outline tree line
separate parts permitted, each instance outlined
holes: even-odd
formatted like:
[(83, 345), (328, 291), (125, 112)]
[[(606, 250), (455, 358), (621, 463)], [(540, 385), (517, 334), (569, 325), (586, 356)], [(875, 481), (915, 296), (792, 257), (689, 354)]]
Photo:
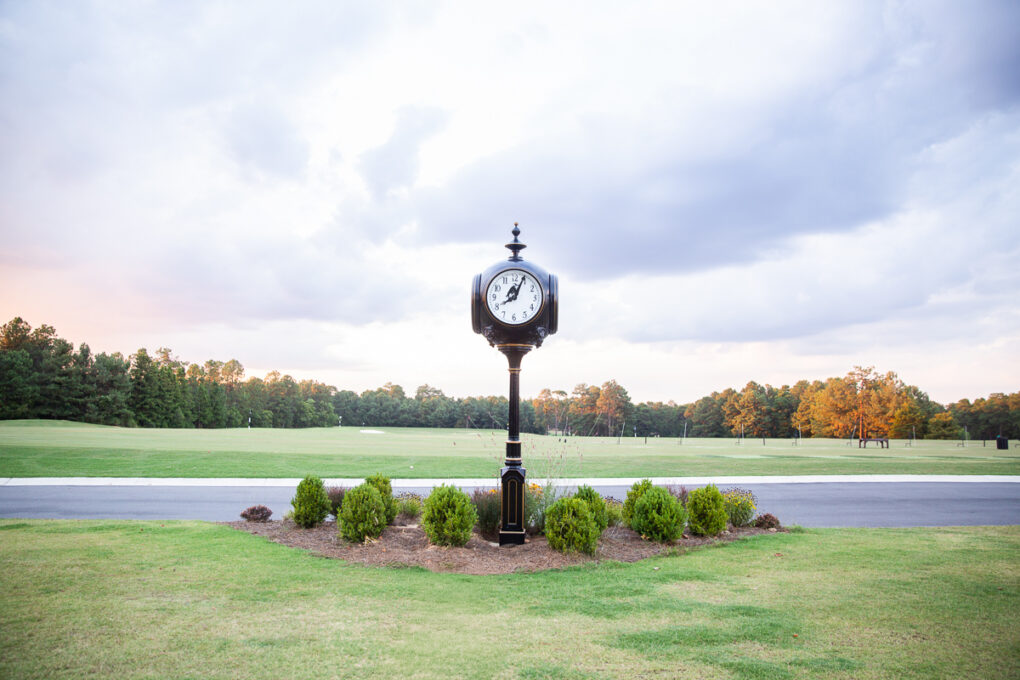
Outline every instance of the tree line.
[[(87, 344), (75, 345), (57, 336), (53, 327), (45, 324), (33, 329), (19, 316), (0, 328), (0, 419), (41, 418), (135, 427), (215, 428), (252, 426), (282, 428), (348, 425), (501, 429), (507, 426), (509, 406), (505, 396), (452, 398), (430, 385), (419, 386), (412, 397), (392, 382), (360, 394), (312, 380), (298, 380), (273, 370), (265, 378), (247, 377), (239, 361), (183, 362), (164, 346), (150, 354), (144, 347), (126, 358), (120, 353), (92, 353)], [(871, 368), (856, 367), (845, 376), (779, 387), (750, 382), (740, 391), (730, 388), (687, 404), (648, 402), (634, 404), (625, 388), (613, 380), (597, 385), (579, 384), (571, 391), (544, 389), (534, 399), (521, 400), (521, 431), (586, 436), (794, 437), (993, 438), (998, 435), (1020, 439), (1020, 392), (940, 405), (915, 386), (905, 385), (894, 373), (878, 374)]]

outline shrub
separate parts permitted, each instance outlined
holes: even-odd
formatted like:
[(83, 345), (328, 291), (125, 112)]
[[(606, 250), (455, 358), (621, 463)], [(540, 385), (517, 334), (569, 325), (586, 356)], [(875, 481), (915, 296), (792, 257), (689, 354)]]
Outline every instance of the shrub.
[(347, 487), (332, 486), (326, 489), (327, 497), (330, 504), (330, 512), (329, 514), (335, 518), (339, 518), (339, 513), (345, 493), (349, 490)]
[(348, 491), (345, 495), (339, 516), (339, 531), (342, 538), (348, 541), (359, 543), (364, 542), (366, 538), (377, 538), (382, 532), (387, 524), (385, 506), (382, 496), (376, 487), (366, 482)]
[(725, 509), (729, 523), (736, 527), (748, 526), (754, 517), (756, 507), (756, 499), (752, 491), (736, 488), (731, 488), (722, 493)]
[(777, 529), (781, 526), (777, 517), (770, 513), (765, 513), (755, 518), (754, 522), (754, 526), (759, 528), (770, 529), (774, 528)]
[(319, 477), (307, 476), (298, 485), (295, 496), (291, 501), (293, 509), (293, 519), (295, 523), (304, 528), (310, 528), (322, 523), (330, 512), (330, 504), (322, 481)]
[(240, 516), (245, 520), (257, 522), (264, 522), (268, 521), (272, 514), (272, 511), (267, 507), (263, 505), (256, 505), (248, 508), (241, 512)]
[(689, 516), (688, 520), (691, 532), (697, 535), (708, 536), (715, 536), (725, 530), (727, 519), (723, 498), (717, 487), (711, 485), (691, 491), (689, 496), (688, 509)]
[(581, 498), (563, 498), (553, 503), (546, 511), (545, 531), (549, 546), (562, 552), (580, 552), (588, 554), (594, 554), (601, 531), (591, 512), (589, 504)]
[(421, 525), (431, 543), (438, 545), (462, 546), (470, 539), (473, 527), (478, 519), (476, 511), (468, 495), (454, 486), (442, 485), (434, 489), (425, 501)]
[(385, 506), (386, 516), (386, 523), (391, 525), (397, 514), (396, 502), (392, 493), (392, 487), (390, 478), (380, 474), (375, 474), (366, 478), (365, 482), (373, 486), (379, 491)]
[(648, 478), (635, 483), (628, 492), (623, 507), (623, 520), (625, 525), (632, 526), (632, 520), (635, 506), (640, 497), (654, 486)]
[(686, 508), (689, 500), (689, 492), (685, 485), (668, 485), (666, 488), (668, 492), (678, 499), (685, 509)]
[(616, 527), (623, 524), (623, 504), (614, 499), (607, 499), (606, 501), (607, 521), (608, 527)]
[(544, 531), (545, 511), (547, 505), (545, 497), (545, 492), (541, 486), (532, 482), (525, 487), (524, 498), (525, 527), (527, 532), (532, 535), (540, 534)]
[(423, 504), (421, 497), (416, 494), (407, 492), (399, 495), (396, 499), (397, 515), (409, 519), (413, 519), (419, 517), (421, 513)]
[(598, 526), (600, 534), (608, 527), (608, 519), (606, 503), (602, 497), (593, 489), (589, 486), (583, 485), (575, 493), (574, 497), (585, 501), (588, 505), (593, 518)]
[(478, 520), (479, 533), (490, 542), (498, 538), (501, 515), (501, 491), (495, 488), (491, 489), (484, 489), (478, 488), (472, 494), (471, 499), (477, 514)]
[(632, 521), (632, 528), (644, 538), (660, 542), (671, 542), (675, 540), (682, 534), (687, 518), (685, 509), (678, 499), (666, 490), (659, 487), (654, 487), (643, 494), (636, 504)]

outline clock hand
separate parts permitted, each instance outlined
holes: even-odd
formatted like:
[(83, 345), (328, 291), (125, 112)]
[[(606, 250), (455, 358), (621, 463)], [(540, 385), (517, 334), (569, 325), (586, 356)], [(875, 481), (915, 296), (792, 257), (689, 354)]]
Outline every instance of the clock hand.
[(520, 288), (522, 282), (520, 282), (515, 286), (513, 286), (508, 290), (506, 299), (503, 302), (504, 304), (517, 299)]

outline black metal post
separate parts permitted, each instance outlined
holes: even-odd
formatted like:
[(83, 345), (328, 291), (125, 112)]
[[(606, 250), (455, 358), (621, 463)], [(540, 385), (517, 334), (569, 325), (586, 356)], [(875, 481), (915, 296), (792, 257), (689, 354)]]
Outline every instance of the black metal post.
[(511, 343), (497, 345), (498, 349), (507, 356), (510, 376), (508, 438), (506, 445), (505, 464), (501, 471), (501, 488), (502, 492), (501, 521), (499, 540), (500, 545), (518, 545), (524, 543), (525, 537), (524, 495), (526, 471), (522, 464), (520, 433), (520, 397), (519, 378), (523, 356), (532, 349), (532, 345)]

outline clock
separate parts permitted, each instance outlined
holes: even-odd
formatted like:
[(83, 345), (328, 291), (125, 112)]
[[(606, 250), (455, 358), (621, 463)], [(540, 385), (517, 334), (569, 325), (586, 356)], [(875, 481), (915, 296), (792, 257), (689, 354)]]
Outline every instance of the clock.
[(513, 241), (505, 245), (513, 253), (506, 261), (498, 262), (474, 277), (471, 289), (471, 314), (472, 328), (507, 357), (510, 377), (505, 465), (500, 474), (502, 492), (500, 514), (499, 545), (523, 545), (526, 536), (524, 494), (526, 471), (522, 464), (520, 433), (520, 374), (522, 358), (558, 330), (558, 278), (533, 263), (525, 261), (519, 253), (526, 247), (518, 238), (520, 231), (516, 222), (512, 231)]
[(492, 318), (499, 323), (514, 326), (526, 324), (540, 316), (544, 307), (545, 297), (543, 286), (534, 275), (522, 269), (508, 268), (496, 273), (487, 285), (485, 297), (487, 310)]
[(520, 231), (516, 224), (513, 231), (514, 240), (505, 246), (513, 253), (508, 259), (494, 264), (473, 278), (471, 298), (471, 319), (474, 332), (482, 335), (495, 347), (507, 345), (539, 347), (548, 336), (556, 333), (558, 324), (558, 278), (539, 266), (522, 258), (519, 252), (527, 246), (517, 239)]

